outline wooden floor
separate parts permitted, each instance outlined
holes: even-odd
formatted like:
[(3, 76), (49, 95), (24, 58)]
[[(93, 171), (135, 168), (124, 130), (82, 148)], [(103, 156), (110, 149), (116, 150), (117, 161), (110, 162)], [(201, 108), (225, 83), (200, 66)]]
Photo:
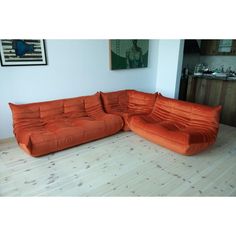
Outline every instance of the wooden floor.
[(122, 132), (116, 135), (83, 145), (39, 158), (33, 158), (24, 153), (17, 145), (14, 140), (0, 143), (0, 196), (236, 196), (236, 128), (224, 125), (221, 126), (217, 142), (213, 147), (202, 153), (192, 157), (188, 157), (177, 154), (159, 146), (151, 143), (131, 132)]

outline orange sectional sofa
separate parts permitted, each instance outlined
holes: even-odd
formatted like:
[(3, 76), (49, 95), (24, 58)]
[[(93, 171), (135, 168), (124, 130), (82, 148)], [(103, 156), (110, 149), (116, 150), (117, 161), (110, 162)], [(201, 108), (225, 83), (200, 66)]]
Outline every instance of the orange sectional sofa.
[(200, 105), (168, 98), (161, 95), (141, 92), (134, 90), (123, 90), (114, 92), (100, 92), (93, 95), (52, 101), (18, 105), (9, 103), (13, 116), (13, 124), (15, 136), (19, 144), (26, 152), (35, 157), (40, 156), (111, 135), (123, 130), (130, 130), (147, 139), (179, 153), (187, 155), (193, 155), (205, 149), (215, 142), (219, 125), (219, 118), (221, 107), (212, 107)]

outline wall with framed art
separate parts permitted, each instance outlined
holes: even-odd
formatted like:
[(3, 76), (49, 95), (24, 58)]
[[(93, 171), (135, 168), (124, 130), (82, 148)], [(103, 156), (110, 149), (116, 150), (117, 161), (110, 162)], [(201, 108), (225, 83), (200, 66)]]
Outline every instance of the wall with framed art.
[(109, 69), (109, 40), (46, 40), (47, 59), (50, 63), (46, 66), (0, 66), (0, 115), (1, 119), (0, 126), (0, 138), (7, 138), (13, 136), (12, 129), (12, 120), (8, 102), (19, 103), (27, 103), (47, 100), (51, 100), (69, 97), (74, 97), (92, 94), (98, 91), (111, 91), (125, 89), (134, 89), (146, 92), (154, 92), (156, 83), (157, 62), (158, 40), (149, 40), (149, 45), (150, 49), (148, 67), (143, 69), (118, 70), (114, 71)]

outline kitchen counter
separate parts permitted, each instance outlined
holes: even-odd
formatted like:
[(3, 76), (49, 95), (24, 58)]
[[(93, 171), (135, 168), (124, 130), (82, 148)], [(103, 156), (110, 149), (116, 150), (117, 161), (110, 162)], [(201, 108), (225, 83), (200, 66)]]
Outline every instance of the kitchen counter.
[(236, 127), (236, 79), (216, 78), (205, 76), (188, 76), (188, 80), (187, 93), (186, 100), (192, 102), (213, 106), (222, 105), (221, 119), (221, 123), (222, 123)]
[(204, 74), (202, 75), (189, 75), (192, 77), (202, 79), (208, 79), (215, 80), (213, 79), (218, 80), (231, 80), (235, 81), (234, 80), (236, 81), (236, 77), (230, 77), (230, 76), (228, 77), (224, 76), (226, 77), (220, 76), (216, 76), (208, 74)]

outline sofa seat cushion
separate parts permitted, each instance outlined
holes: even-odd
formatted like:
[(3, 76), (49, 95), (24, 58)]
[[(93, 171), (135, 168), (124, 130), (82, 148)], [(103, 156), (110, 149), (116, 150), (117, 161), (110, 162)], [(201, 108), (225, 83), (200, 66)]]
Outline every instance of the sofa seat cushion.
[(162, 120), (155, 120), (149, 116), (134, 116), (128, 121), (138, 126), (150, 131), (151, 132), (163, 137), (174, 141), (178, 143), (186, 144), (190, 145), (193, 143), (209, 142), (210, 143), (215, 140), (216, 136), (215, 133), (208, 130), (200, 129), (190, 126), (192, 125), (186, 126), (177, 122), (166, 121)]
[(115, 115), (105, 114), (102, 119), (95, 119), (90, 117), (86, 117), (72, 118), (63, 117), (52, 119), (45, 119), (40, 121), (40, 124), (36, 125), (31, 123), (26, 123), (24, 127), (22, 124), (17, 126), (17, 139), (21, 147), (33, 156), (39, 156), (43, 155), (70, 147), (90, 141), (98, 139), (107, 136), (111, 135), (117, 132), (121, 129), (123, 125), (123, 121), (120, 117)]
[(211, 143), (205, 142), (188, 144), (187, 142), (187, 138), (185, 138), (181, 133), (182, 137), (182, 138), (181, 142), (176, 142), (178, 141), (172, 139), (160, 136), (159, 134), (152, 130), (148, 127), (144, 128), (135, 125), (137, 124), (133, 123), (131, 125), (131, 130), (142, 137), (152, 142), (162, 146), (171, 150), (178, 153), (185, 155), (193, 155), (202, 151), (209, 147), (210, 145), (214, 143), (215, 142), (209, 142)]
[(133, 112), (134, 113), (128, 112), (114, 112), (111, 114), (117, 115), (121, 117), (122, 117), (123, 121), (123, 131), (130, 131), (129, 122), (129, 120), (132, 116), (137, 115), (141, 115), (144, 113), (139, 114), (141, 113)]
[(164, 138), (184, 144), (188, 143), (188, 134), (185, 133), (182, 128), (185, 128), (180, 124), (168, 121), (160, 120), (156, 121), (151, 118), (152, 117), (146, 116), (134, 116), (130, 119), (129, 124), (132, 130), (136, 128), (134, 127), (138, 127), (143, 129), (147, 131), (160, 136)]

